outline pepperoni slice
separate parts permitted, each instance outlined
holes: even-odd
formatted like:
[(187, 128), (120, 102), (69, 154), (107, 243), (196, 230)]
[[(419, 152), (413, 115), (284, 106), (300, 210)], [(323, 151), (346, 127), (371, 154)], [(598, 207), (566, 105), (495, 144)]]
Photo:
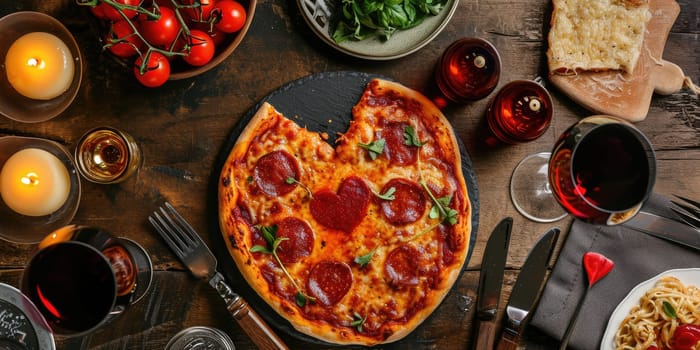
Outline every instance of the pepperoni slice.
[(270, 196), (280, 196), (289, 193), (296, 187), (296, 183), (291, 184), (287, 183), (287, 178), (299, 179), (299, 168), (295, 158), (286, 151), (274, 151), (265, 155), (258, 160), (253, 170), (253, 178), (258, 187), (266, 194)]
[(323, 226), (348, 233), (352, 232), (360, 223), (366, 214), (371, 196), (371, 191), (364, 181), (360, 178), (356, 176), (352, 176), (343, 180), (339, 186), (337, 194), (327, 189), (322, 190), (313, 194), (313, 198), (310, 203), (310, 211), (315, 220)]
[(353, 282), (353, 278), (351, 268), (345, 263), (334, 261), (323, 261), (315, 265), (310, 272), (307, 282), (308, 291), (312, 296), (316, 298), (319, 303), (325, 306), (332, 306), (339, 302), (349, 290)]
[(382, 187), (381, 193), (386, 193), (391, 188), (395, 189), (393, 200), (382, 200), (380, 204), (383, 214), (387, 221), (395, 225), (403, 225), (417, 221), (423, 215), (426, 205), (426, 200), (423, 188), (418, 184), (410, 180), (397, 178), (391, 180)]
[(381, 130), (381, 137), (385, 139), (386, 145), (384, 151), (385, 154), (390, 163), (398, 165), (411, 165), (416, 163), (419, 148), (414, 146), (407, 146), (404, 136), (405, 128), (410, 125), (406, 123), (390, 123)]
[(384, 267), (384, 271), (390, 285), (395, 288), (399, 288), (417, 285), (419, 281), (418, 277), (419, 275), (420, 253), (416, 248), (405, 244), (396, 248), (389, 253), (385, 261)]
[(315, 239), (311, 227), (303, 220), (293, 217), (288, 217), (277, 223), (277, 238), (287, 238), (280, 243), (277, 249), (278, 258), (285, 264), (289, 264), (297, 262), (308, 255), (312, 252)]

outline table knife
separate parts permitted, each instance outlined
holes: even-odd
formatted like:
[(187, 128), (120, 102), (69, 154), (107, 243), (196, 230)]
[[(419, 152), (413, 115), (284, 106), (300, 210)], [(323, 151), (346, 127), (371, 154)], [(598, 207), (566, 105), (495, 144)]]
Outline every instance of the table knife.
[(478, 321), (475, 329), (476, 339), (473, 344), (473, 349), (477, 350), (484, 349), (493, 349), (495, 342), (496, 317), (501, 291), (503, 277), (509, 244), (513, 221), (512, 217), (506, 217), (493, 230), (487, 242), (481, 266), (480, 278), (478, 287), (477, 302), (477, 317)]
[(653, 236), (693, 248), (700, 251), (700, 230), (696, 229), (691, 226), (681, 222), (668, 218), (647, 212), (643, 211), (639, 211), (636, 215), (626, 222), (622, 223), (623, 226), (631, 228)]
[(506, 307), (506, 321), (496, 350), (512, 350), (516, 349), (526, 325), (530, 318), (530, 314), (539, 299), (540, 291), (546, 279), (546, 274), (551, 256), (560, 231), (558, 228), (552, 228), (543, 235), (529, 253), (521, 269), (511, 293), (510, 299)]

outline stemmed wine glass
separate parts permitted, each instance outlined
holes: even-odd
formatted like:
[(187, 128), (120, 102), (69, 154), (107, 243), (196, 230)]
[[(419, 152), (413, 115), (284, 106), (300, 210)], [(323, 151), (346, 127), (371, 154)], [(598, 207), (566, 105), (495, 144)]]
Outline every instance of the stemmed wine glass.
[(613, 225), (625, 222), (637, 213), (652, 191), (656, 174), (656, 164), (654, 151), (648, 139), (630, 123), (616, 117), (596, 115), (582, 119), (568, 128), (558, 139), (551, 153), (545, 152), (527, 156), (513, 170), (510, 187), (511, 197), (516, 208), (521, 214), (537, 222), (550, 222), (558, 220), (570, 214), (577, 218), (593, 224)]

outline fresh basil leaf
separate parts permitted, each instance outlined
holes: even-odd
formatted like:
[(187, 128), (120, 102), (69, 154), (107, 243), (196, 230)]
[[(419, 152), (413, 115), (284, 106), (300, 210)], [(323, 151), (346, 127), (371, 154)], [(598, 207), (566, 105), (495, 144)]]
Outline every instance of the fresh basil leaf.
[(273, 247), (274, 243), (276, 239), (277, 228), (276, 224), (272, 226), (259, 226), (263, 236), (269, 247)]
[(396, 191), (396, 188), (394, 187), (390, 187), (384, 194), (380, 194), (373, 191), (372, 192), (379, 198), (384, 200), (391, 201), (395, 199), (395, 197), (394, 195)]
[(674, 308), (669, 302), (665, 301), (663, 301), (662, 306), (664, 313), (668, 316), (674, 319), (677, 319), (678, 317), (676, 312)]

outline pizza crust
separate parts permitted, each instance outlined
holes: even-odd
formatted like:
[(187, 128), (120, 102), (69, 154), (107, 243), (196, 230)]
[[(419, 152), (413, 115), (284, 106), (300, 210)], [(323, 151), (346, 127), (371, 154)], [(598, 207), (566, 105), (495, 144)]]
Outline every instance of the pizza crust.
[[(437, 308), (459, 276), (468, 252), (471, 227), (471, 209), (465, 180), (461, 170), (461, 158), (457, 141), (449, 122), (435, 105), (421, 94), (397, 83), (376, 79), (370, 83), (353, 111), (353, 119), (349, 128), (338, 140), (339, 145), (335, 149), (326, 143), (319, 134), (302, 128), (283, 116), (268, 103), (263, 103), (241, 134), (229, 155), (219, 179), (219, 220), (228, 250), (246, 281), (275, 311), (290, 322), (299, 332), (330, 343), (370, 345), (393, 342), (407, 336)], [(371, 142), (372, 134), (362, 129), (369, 123), (375, 123), (378, 116), (399, 121), (412, 121), (421, 135), (430, 135), (437, 145), (431, 143), (425, 151), (450, 161), (438, 162), (432, 159), (422, 160), (417, 166), (396, 169), (389, 167), (388, 176), (417, 178), (416, 171), (427, 174), (427, 181), (455, 190), (455, 209), (459, 212), (457, 224), (445, 230), (452, 244), (458, 246), (451, 263), (439, 272), (438, 281), (434, 288), (427, 291), (423, 300), (427, 306), (411, 315), (405, 323), (382, 327), (385, 336), (368, 336), (343, 323), (342, 319), (331, 322), (306, 318), (292, 298), (282, 298), (280, 290), (286, 279), (272, 260), (262, 260), (264, 265), (250, 250), (254, 244), (252, 238), (255, 224), (272, 222), (283, 215), (297, 216), (313, 224), (316, 236), (315, 251), (323, 249), (318, 237), (323, 237), (324, 245), (331, 246), (337, 245), (351, 257), (367, 251), (371, 248), (340, 246), (341, 239), (332, 237), (328, 230), (315, 224), (308, 212), (307, 192), (298, 189), (277, 199), (285, 206), (298, 205), (284, 214), (246, 213), (243, 207), (251, 205), (257, 198), (242, 190), (248, 181), (246, 171), (256, 159), (268, 152), (277, 149), (291, 150), (301, 161), (316, 164), (350, 161), (354, 167), (334, 167), (331, 175), (326, 174), (328, 169), (308, 169), (314, 166), (302, 166), (301, 180), (314, 192), (325, 186), (334, 190), (342, 179), (356, 170), (376, 165), (367, 157), (358, 157), (357, 142)], [(425, 250), (426, 254), (437, 254), (440, 250), (430, 233), (402, 243), (400, 239), (383, 243), (372, 258), (375, 263), (362, 272), (367, 275), (381, 273), (380, 264), (397, 244), (408, 244)], [(270, 143), (260, 142), (276, 130), (293, 130), (289, 135), (305, 140), (305, 146), (315, 151), (299, 151), (295, 141)], [(312, 263), (319, 261), (314, 257), (310, 257), (299, 263), (286, 266), (301, 285)], [(400, 100), (408, 106), (404, 108), (361, 106), (369, 99), (381, 99), (387, 96), (393, 101)], [(378, 231), (388, 229), (375, 218), (365, 219), (355, 230), (359, 232)], [(332, 316), (351, 315), (352, 310), (334, 304)], [(279, 285), (271, 286), (269, 274), (266, 281), (264, 274), (276, 273), (282, 281)], [(367, 290), (355, 287), (348, 294), (370, 297)], [(353, 265), (354, 286), (362, 283), (358, 267)], [(449, 172), (449, 181), (440, 178), (434, 164), (441, 166), (440, 170)], [(415, 233), (420, 230), (408, 225), (399, 229)], [(352, 295), (346, 295), (340, 303), (351, 303)], [(321, 312), (316, 304), (310, 312)], [(427, 209), (421, 222), (428, 221)], [(397, 300), (402, 294), (399, 290), (395, 295)]]

